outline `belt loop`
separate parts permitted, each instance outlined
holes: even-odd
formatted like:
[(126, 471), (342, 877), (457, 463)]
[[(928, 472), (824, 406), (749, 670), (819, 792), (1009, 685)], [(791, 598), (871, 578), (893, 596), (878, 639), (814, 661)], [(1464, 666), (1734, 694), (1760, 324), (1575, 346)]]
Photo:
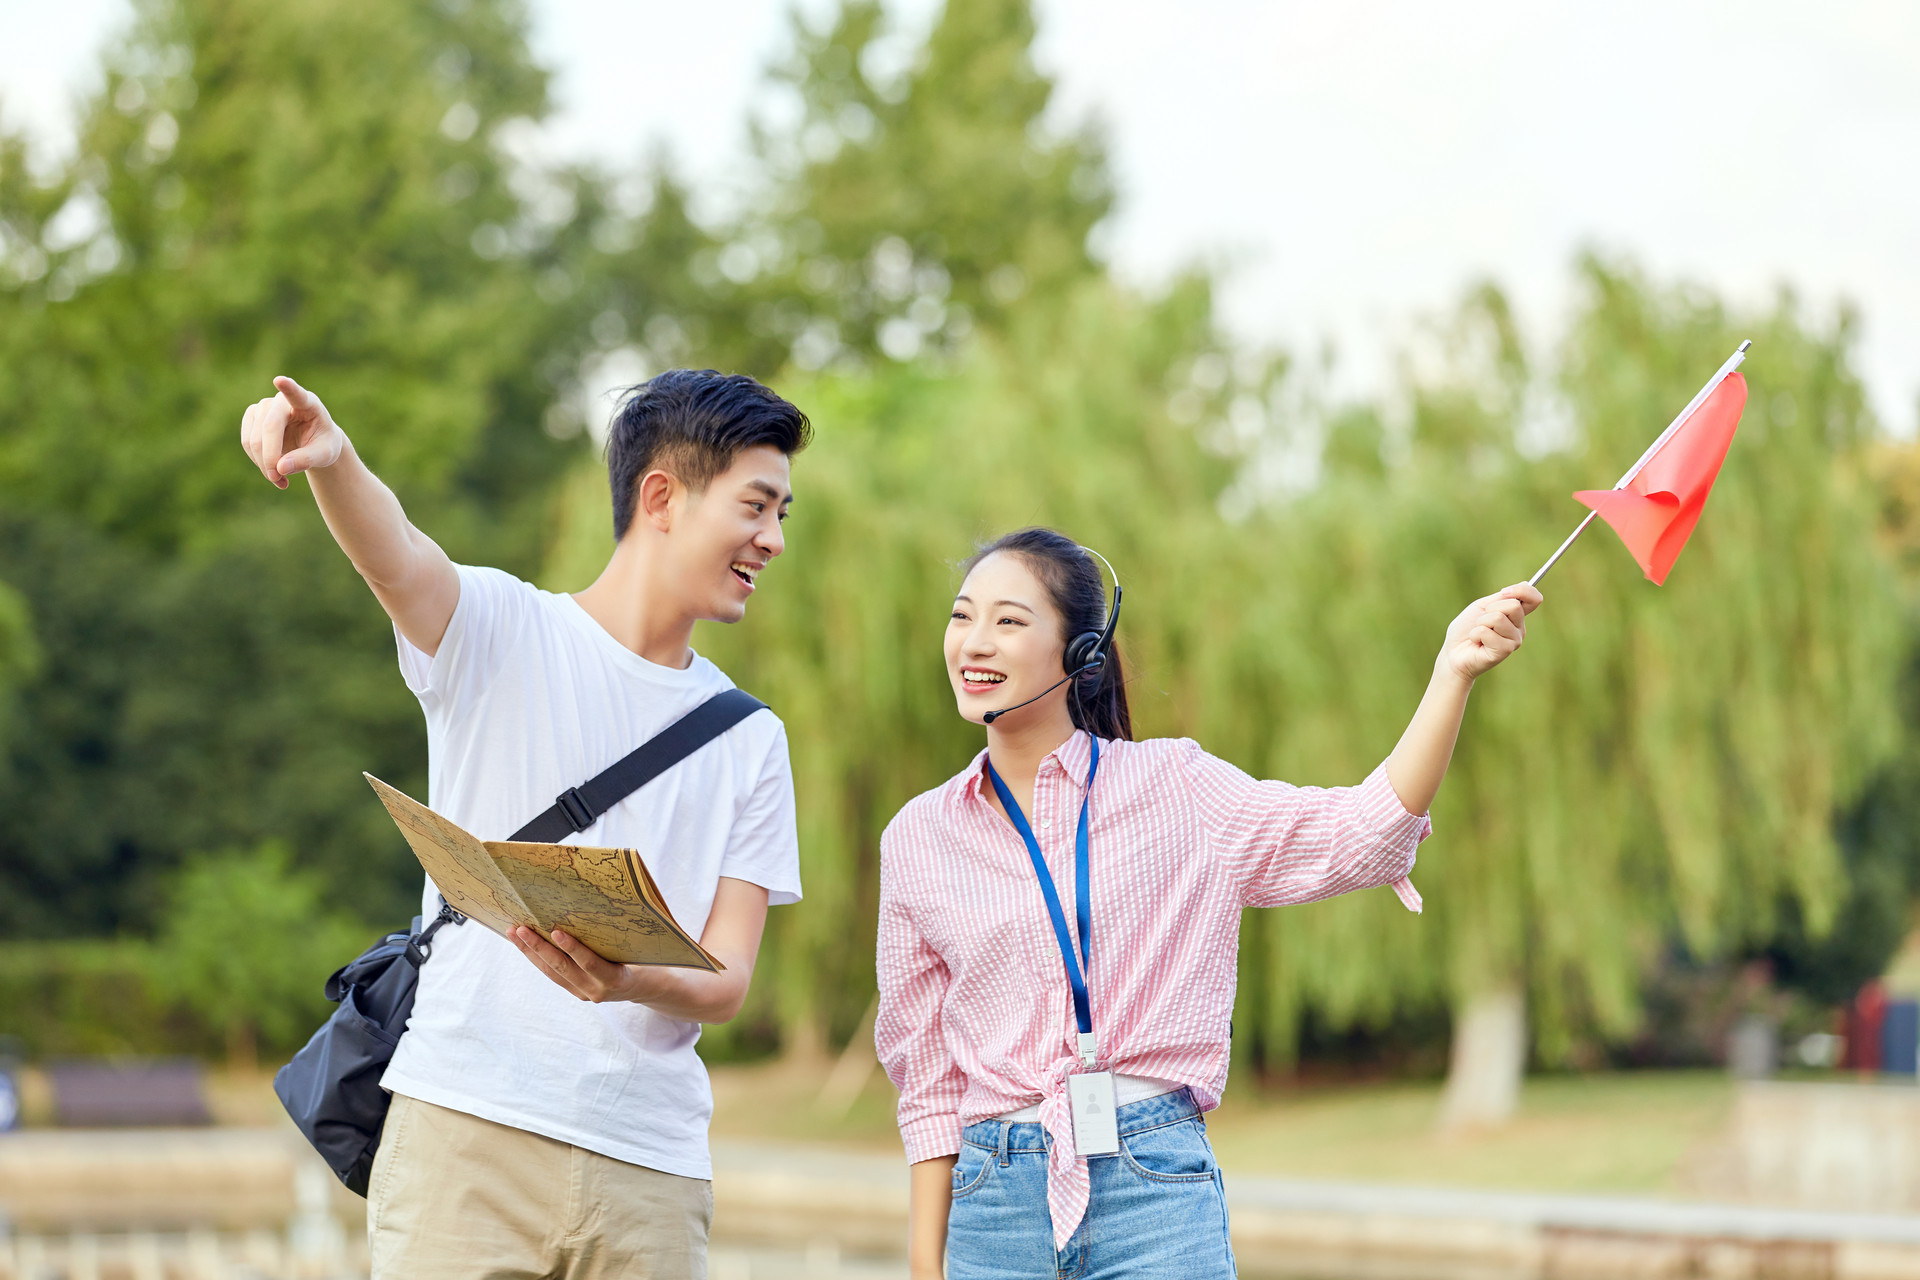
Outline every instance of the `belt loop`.
[(999, 1125), (998, 1145), (998, 1163), (1002, 1168), (1010, 1166), (1009, 1143), (1012, 1123), (1007, 1121), (1001, 1121)]

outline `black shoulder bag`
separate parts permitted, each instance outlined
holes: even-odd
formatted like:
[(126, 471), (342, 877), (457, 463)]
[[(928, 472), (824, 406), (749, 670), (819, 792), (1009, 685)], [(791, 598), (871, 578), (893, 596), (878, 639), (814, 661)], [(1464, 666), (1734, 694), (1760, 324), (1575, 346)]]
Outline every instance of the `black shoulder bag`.
[[(421, 917), (414, 917), (410, 931), (390, 933), (326, 980), (326, 997), (340, 1006), (275, 1078), (274, 1090), (299, 1129), (346, 1186), (363, 1197), (391, 1098), (379, 1082), (403, 1035), (416, 997), (419, 966), (429, 958), (433, 935), (444, 926), (466, 920), (442, 899), (439, 915), (423, 929)], [(558, 796), (554, 805), (513, 834), (510, 840), (553, 843), (586, 828), (625, 797), (765, 705), (740, 689), (729, 689), (708, 700), (591, 780)]]

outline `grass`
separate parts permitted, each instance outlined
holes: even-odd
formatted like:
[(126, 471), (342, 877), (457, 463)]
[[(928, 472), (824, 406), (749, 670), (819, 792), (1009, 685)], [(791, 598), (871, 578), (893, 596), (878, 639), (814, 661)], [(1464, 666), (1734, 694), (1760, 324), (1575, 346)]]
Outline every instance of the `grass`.
[[(1378, 1083), (1255, 1090), (1242, 1085), (1230, 1088), (1227, 1102), (1208, 1119), (1211, 1139), (1229, 1174), (1569, 1192), (1648, 1194), (1674, 1193), (1687, 1155), (1722, 1132), (1733, 1095), (1733, 1085), (1721, 1071), (1613, 1073), (1529, 1079), (1515, 1120), (1497, 1129), (1442, 1135), (1434, 1127), (1441, 1093), (1439, 1083)], [(877, 1069), (844, 1115), (819, 1102), (827, 1068), (782, 1062), (712, 1069), (716, 1102), (713, 1131), (717, 1137), (823, 1143), (893, 1153), (900, 1151), (892, 1120), (894, 1094)]]
[[(1229, 1174), (1566, 1192), (1649, 1194), (1676, 1193), (1687, 1156), (1722, 1133), (1734, 1086), (1721, 1071), (1540, 1076), (1526, 1082), (1517, 1118), (1494, 1130), (1442, 1135), (1435, 1130), (1439, 1083), (1366, 1083), (1256, 1089), (1236, 1081), (1221, 1109), (1209, 1117), (1210, 1136)], [(715, 1102), (712, 1132), (716, 1138), (818, 1144), (899, 1155), (893, 1090), (875, 1066), (851, 1103), (822, 1102), (831, 1064), (783, 1060), (750, 1065), (718, 1065), (711, 1069)], [(268, 1068), (238, 1074), (211, 1066), (206, 1082), (210, 1106), (219, 1124), (284, 1124)], [(25, 1089), (29, 1124), (49, 1123), (50, 1100), (37, 1073), (28, 1072)]]
[(1734, 1094), (1731, 1082), (1721, 1071), (1620, 1073), (1539, 1077), (1526, 1082), (1517, 1117), (1497, 1129), (1451, 1134), (1436, 1132), (1441, 1087), (1433, 1084), (1370, 1084), (1260, 1093), (1232, 1088), (1208, 1127), (1224, 1168), (1245, 1174), (1587, 1193), (1672, 1193), (1688, 1153), (1721, 1133)]
[(710, 1068), (715, 1104), (711, 1133), (718, 1138), (821, 1143), (899, 1155), (901, 1148), (894, 1116), (897, 1096), (876, 1063), (858, 1095), (845, 1107), (821, 1100), (832, 1064), (780, 1060), (752, 1065), (717, 1065)]

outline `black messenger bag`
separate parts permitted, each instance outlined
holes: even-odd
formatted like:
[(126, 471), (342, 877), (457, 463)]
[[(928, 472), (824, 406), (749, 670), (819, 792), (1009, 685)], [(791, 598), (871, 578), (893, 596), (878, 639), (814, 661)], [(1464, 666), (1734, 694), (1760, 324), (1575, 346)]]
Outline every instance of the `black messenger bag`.
[[(390, 1099), (379, 1082), (405, 1031), (417, 991), (419, 968), (429, 957), (434, 934), (444, 926), (466, 920), (442, 899), (440, 914), (424, 928), (416, 916), (409, 931), (389, 933), (326, 980), (326, 997), (340, 1006), (275, 1078), (274, 1089), (294, 1122), (347, 1188), (364, 1197)], [(511, 836), (510, 840), (553, 843), (586, 828), (625, 797), (765, 705), (740, 689), (729, 689), (708, 700), (593, 779), (560, 795), (554, 805)]]

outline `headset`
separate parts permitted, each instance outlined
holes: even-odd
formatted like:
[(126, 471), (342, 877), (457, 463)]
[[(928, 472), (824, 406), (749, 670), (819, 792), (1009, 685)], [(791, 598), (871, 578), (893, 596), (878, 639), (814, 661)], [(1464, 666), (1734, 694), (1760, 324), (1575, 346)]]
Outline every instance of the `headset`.
[(1040, 700), (1070, 681), (1076, 682), (1072, 693), (1076, 697), (1096, 691), (1104, 677), (1107, 659), (1121, 608), (1122, 587), (1111, 563), (1100, 552), (1081, 545), (1079, 549), (1105, 564), (1114, 585), (1113, 596), (1102, 630), (1081, 632), (1070, 639), (1063, 654), (1064, 677), (1033, 697), (1012, 706), (984, 713), (983, 722), (990, 725), (999, 717)]

